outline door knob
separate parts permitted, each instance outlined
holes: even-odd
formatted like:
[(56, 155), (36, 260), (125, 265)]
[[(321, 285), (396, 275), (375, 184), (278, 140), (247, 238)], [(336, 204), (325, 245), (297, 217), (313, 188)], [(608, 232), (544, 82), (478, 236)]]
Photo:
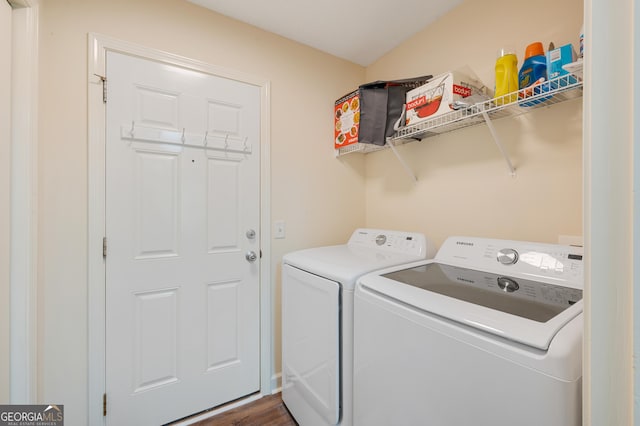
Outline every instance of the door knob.
[(256, 236), (256, 234), (255, 230), (251, 229), (248, 229), (246, 232), (246, 237), (251, 240), (252, 238), (253, 240)]
[(257, 254), (253, 251), (248, 251), (245, 256), (246, 260), (250, 262), (255, 262), (253, 261), (257, 260)]

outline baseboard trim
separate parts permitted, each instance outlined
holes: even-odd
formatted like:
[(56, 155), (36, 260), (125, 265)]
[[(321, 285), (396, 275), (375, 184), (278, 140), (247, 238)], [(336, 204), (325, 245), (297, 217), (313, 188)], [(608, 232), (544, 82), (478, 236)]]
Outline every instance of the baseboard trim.
[(271, 387), (272, 391), (271, 394), (273, 394), (280, 393), (282, 389), (282, 376), (280, 372), (271, 376)]
[(171, 424), (171, 426), (187, 426), (201, 421), (242, 406), (261, 399), (264, 395), (259, 392), (258, 393), (252, 394), (246, 397), (224, 405), (222, 406), (203, 413)]
[[(261, 392), (257, 392), (239, 400), (237, 400), (219, 407), (188, 418), (171, 424), (171, 426), (188, 426), (217, 415), (256, 401), (260, 399), (264, 396)], [(281, 373), (277, 373), (271, 376), (271, 396), (280, 393), (282, 389), (282, 377)]]

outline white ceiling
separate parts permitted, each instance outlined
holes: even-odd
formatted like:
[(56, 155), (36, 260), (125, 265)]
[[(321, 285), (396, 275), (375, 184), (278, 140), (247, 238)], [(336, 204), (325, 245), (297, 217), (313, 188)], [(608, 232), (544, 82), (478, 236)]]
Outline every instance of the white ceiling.
[(188, 0), (197, 4), (227, 16), (361, 65), (367, 66), (459, 4), (463, 0), (267, 0)]

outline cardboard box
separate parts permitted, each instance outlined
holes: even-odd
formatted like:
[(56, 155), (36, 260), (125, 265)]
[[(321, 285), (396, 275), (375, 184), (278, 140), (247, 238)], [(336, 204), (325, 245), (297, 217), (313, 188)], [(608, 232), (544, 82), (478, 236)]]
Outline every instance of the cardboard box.
[(451, 71), (435, 77), (428, 83), (415, 89), (408, 91), (406, 97), (406, 115), (405, 124), (410, 125), (433, 118), (453, 110), (452, 105), (454, 102), (475, 94), (480, 95), (486, 94), (486, 88), (479, 80), (464, 73), (457, 71)]
[(566, 45), (548, 51), (546, 55), (547, 63), (547, 72), (551, 87), (553, 89), (577, 82), (577, 80), (574, 76), (556, 81), (553, 80), (570, 73), (563, 68), (564, 65), (570, 64), (576, 61), (576, 54), (571, 43)]
[(358, 142), (360, 119), (360, 103), (359, 90), (355, 90), (336, 101), (334, 109), (334, 148), (337, 149), (354, 144)]

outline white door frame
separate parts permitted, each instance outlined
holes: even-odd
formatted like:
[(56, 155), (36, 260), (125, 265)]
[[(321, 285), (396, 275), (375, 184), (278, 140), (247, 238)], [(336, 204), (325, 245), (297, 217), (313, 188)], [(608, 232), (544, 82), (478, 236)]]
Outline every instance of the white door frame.
[(10, 403), (15, 404), (34, 404), (37, 399), (37, 343), (38, 339), (37, 324), (37, 267), (38, 233), (37, 229), (38, 163), (37, 147), (38, 143), (38, 56), (39, 0), (11, 0), (12, 12), (12, 65), (11, 92), (20, 96), (11, 96), (11, 184), (10, 303)]
[[(607, 0), (584, 0), (585, 38), (583, 136), (583, 174), (585, 258), (585, 269), (583, 367), (583, 422), (584, 426), (611, 425), (625, 425), (638, 424), (638, 388), (634, 389), (634, 375), (638, 379), (638, 339), (640, 328), (638, 297), (639, 281), (638, 260), (639, 226), (638, 179), (638, 122), (633, 120), (638, 114), (638, 89), (635, 83), (639, 75), (636, 39), (640, 20), (635, 0), (618, 1), (615, 8)], [(610, 107), (610, 99), (616, 99), (615, 108)]]
[(258, 86), (261, 90), (261, 112), (260, 187), (262, 259), (260, 281), (260, 389), (262, 394), (271, 394), (271, 335), (272, 311), (271, 306), (270, 189), (270, 82), (265, 79), (116, 39), (102, 35), (90, 33), (88, 42), (88, 359), (88, 424), (97, 425), (104, 423), (102, 400), (106, 382), (105, 371), (105, 263), (103, 257), (103, 238), (105, 234), (105, 106), (103, 102), (103, 89), (102, 78), (106, 75), (105, 60), (108, 50), (181, 67)]

